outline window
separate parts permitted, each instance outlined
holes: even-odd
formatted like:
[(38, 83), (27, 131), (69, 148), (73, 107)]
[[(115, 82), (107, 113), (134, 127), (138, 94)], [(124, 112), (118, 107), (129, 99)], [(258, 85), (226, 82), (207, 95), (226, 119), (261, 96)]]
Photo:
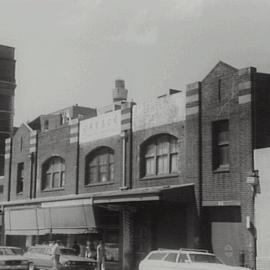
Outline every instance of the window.
[(17, 168), (17, 183), (16, 192), (18, 193), (22, 193), (23, 191), (24, 174), (24, 163), (18, 163)]
[(170, 253), (166, 256), (165, 261), (172, 262), (176, 262), (176, 260), (178, 253)]
[(20, 150), (22, 153), (23, 147), (23, 138), (21, 136), (20, 141)]
[(86, 175), (85, 184), (87, 185), (97, 183), (105, 183), (109, 181), (113, 181), (114, 179), (114, 153), (112, 149), (105, 147), (103, 147), (89, 154), (86, 159)]
[(221, 81), (221, 79), (219, 79), (218, 82), (218, 101), (221, 102), (222, 96)]
[(178, 173), (178, 151), (177, 138), (170, 135), (162, 135), (157, 137), (156, 137), (143, 146), (142, 155), (142, 166), (143, 164), (142, 176), (160, 175), (174, 173)]
[(149, 257), (146, 259), (151, 260), (162, 260), (167, 254), (167, 252), (155, 252), (151, 253)]
[(179, 255), (178, 261), (182, 263), (188, 262), (189, 261), (187, 255), (182, 253)]
[(42, 189), (49, 189), (60, 188), (64, 187), (65, 183), (65, 164), (64, 160), (60, 157), (51, 157), (43, 166), (42, 185)]
[(47, 130), (49, 129), (49, 120), (45, 120), (44, 123), (44, 129)]
[(221, 120), (223, 121), (218, 121), (213, 123), (213, 168), (215, 169), (224, 168), (228, 168), (229, 166), (229, 121), (227, 120)]

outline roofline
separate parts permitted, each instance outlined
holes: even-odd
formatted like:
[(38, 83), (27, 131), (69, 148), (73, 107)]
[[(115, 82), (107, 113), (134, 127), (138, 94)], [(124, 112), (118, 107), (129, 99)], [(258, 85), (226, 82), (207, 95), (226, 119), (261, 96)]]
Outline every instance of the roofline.
[(235, 72), (239, 70), (239, 69), (236, 68), (220, 60), (219, 60), (217, 64), (206, 74), (202, 80), (203, 82), (208, 76), (208, 75), (212, 73), (219, 64), (222, 64), (228, 67), (229, 68), (234, 70)]
[(25, 122), (23, 122), (20, 127), (24, 125), (24, 127), (25, 125), (27, 129), (31, 132), (34, 130)]
[[(41, 203), (46, 202), (62, 201), (82, 199), (93, 199), (93, 204), (95, 204), (95, 199), (100, 199), (104, 198), (108, 199), (118, 197), (122, 197), (120, 198), (127, 197), (137, 195), (145, 194), (150, 196), (151, 195), (158, 195), (160, 192), (174, 189), (194, 186), (193, 182), (186, 184), (179, 185), (163, 186), (159, 186), (155, 187), (143, 188), (124, 190), (118, 190), (103, 192), (94, 193), (74, 194), (59, 196), (55, 197), (45, 197), (32, 199), (22, 200), (6, 201), (0, 202), (0, 207), (11, 206), (28, 205)], [(99, 202), (96, 203), (99, 204)]]

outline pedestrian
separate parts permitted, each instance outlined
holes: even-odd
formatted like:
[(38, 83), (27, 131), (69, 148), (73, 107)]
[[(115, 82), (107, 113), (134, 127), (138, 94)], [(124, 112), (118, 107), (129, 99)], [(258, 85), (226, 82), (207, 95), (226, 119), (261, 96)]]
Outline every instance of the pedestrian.
[(78, 241), (74, 241), (74, 243), (72, 247), (75, 251), (75, 253), (78, 257), (80, 253), (80, 247), (77, 242)]
[(99, 240), (99, 242), (97, 246), (97, 270), (105, 270), (105, 250), (104, 245), (102, 240)]
[(97, 252), (93, 243), (89, 241), (88, 240), (86, 244), (85, 257), (88, 258), (96, 260), (97, 254)]
[(59, 245), (60, 241), (58, 240), (56, 241), (55, 242), (52, 247), (52, 254), (53, 268), (51, 269), (55, 270), (58, 270), (58, 268), (60, 261), (60, 252)]

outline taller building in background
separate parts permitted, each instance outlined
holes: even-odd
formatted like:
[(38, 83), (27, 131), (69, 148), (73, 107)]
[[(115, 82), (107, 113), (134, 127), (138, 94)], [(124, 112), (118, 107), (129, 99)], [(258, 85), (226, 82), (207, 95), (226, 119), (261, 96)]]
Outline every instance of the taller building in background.
[(5, 139), (11, 137), (13, 128), (14, 104), (14, 96), (16, 84), (15, 83), (15, 64), (14, 53), (15, 49), (11, 47), (0, 45), (0, 177), (4, 175), (5, 146)]

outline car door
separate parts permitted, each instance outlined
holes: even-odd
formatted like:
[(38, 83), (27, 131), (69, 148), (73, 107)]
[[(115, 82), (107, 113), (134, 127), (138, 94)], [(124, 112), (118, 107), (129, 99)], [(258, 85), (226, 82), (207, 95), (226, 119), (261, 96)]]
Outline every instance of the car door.
[(50, 251), (50, 247), (40, 247), (36, 248), (34, 256), (34, 261), (33, 261), (35, 266), (41, 269), (47, 269), (52, 267), (52, 262), (50, 254), (49, 256)]
[(43, 264), (41, 262), (40, 259), (40, 247), (31, 247), (25, 255), (34, 265), (36, 267), (38, 267)]

